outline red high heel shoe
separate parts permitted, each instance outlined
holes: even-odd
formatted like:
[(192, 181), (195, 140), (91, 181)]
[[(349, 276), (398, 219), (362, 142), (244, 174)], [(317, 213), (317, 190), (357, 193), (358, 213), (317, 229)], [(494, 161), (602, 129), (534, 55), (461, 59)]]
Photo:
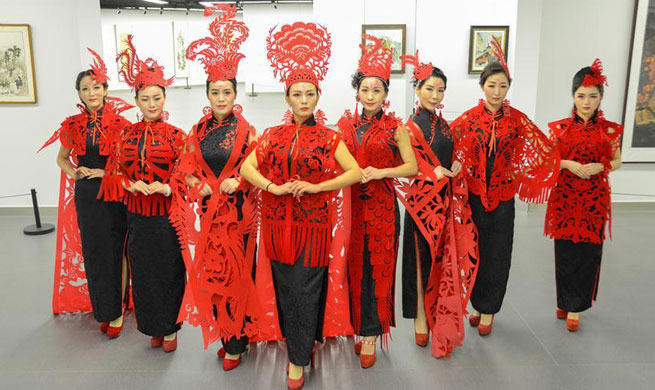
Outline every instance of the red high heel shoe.
[[(288, 388), (290, 390), (298, 390), (302, 388), (304, 384), (304, 369), (301, 373), (301, 377), (297, 379), (287, 378)], [(288, 365), (287, 368), (288, 370)]]
[(575, 319), (569, 318), (567, 316), (566, 323), (567, 329), (571, 332), (575, 332), (578, 330), (579, 326), (579, 319)]
[(101, 332), (106, 333), (107, 333), (108, 328), (109, 326), (109, 322), (101, 322), (99, 328)]
[(157, 348), (162, 347), (164, 339), (163, 337), (151, 337), (151, 347), (153, 348)]
[(563, 310), (559, 308), (557, 308), (556, 311), (556, 315), (558, 319), (566, 319), (568, 314), (568, 312)]
[(167, 353), (175, 351), (177, 347), (177, 334), (174, 339), (169, 341), (170, 340), (163, 339), (163, 342), (162, 347), (165, 353)]
[(226, 353), (224, 347), (221, 347), (217, 352), (217, 356), (219, 359), (223, 359), (225, 357)]
[(483, 336), (488, 335), (492, 332), (493, 323), (495, 315), (492, 315), (492, 318), (490, 324), (486, 325), (480, 323), (478, 326), (478, 329), (479, 335)]
[(106, 333), (109, 339), (113, 339), (119, 337), (122, 330), (124, 324), (119, 325), (121, 326), (116, 327), (109, 325), (108, 326)]
[(469, 323), (471, 327), (476, 327), (478, 326), (480, 322), (481, 316), (480, 314), (471, 314), (469, 317)]
[(234, 359), (229, 359), (225, 358), (223, 361), (223, 370), (226, 371), (230, 371), (237, 367), (241, 362), (241, 355), (239, 355), (238, 359), (232, 360)]
[(356, 355), (360, 355), (362, 345), (362, 341), (359, 341), (355, 343), (354, 348)]
[[(374, 350), (373, 354), (363, 354), (360, 350), (360, 355), (359, 353), (361, 367), (365, 369), (372, 367), (375, 363), (376, 359), (376, 351)], [(376, 346), (376, 340), (371, 341), (367, 340), (361, 340), (362, 346), (363, 344)]]
[(429, 333), (416, 333), (415, 331), (415, 344), (421, 347), (425, 347), (428, 345), (429, 339)]

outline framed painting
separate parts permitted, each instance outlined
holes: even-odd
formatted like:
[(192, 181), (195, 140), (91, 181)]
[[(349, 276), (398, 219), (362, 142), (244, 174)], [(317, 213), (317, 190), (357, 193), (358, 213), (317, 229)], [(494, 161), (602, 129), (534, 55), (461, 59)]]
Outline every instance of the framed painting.
[(29, 24), (0, 24), (0, 103), (22, 103), (33, 104), (37, 103), (37, 96), (30, 26)]
[[(392, 74), (404, 74), (405, 70), (405, 67), (400, 59), (400, 56), (405, 55), (406, 41), (406, 25), (402, 24), (376, 25), (366, 24), (362, 26), (362, 34), (368, 34), (380, 38), (385, 46), (393, 49), (393, 61), (391, 71)], [(365, 43), (362, 39), (362, 44), (366, 44)]]
[(189, 45), (189, 23), (185, 22), (173, 21), (173, 44), (175, 65), (174, 69), (176, 78), (187, 78), (190, 76), (189, 65), (186, 55), (186, 50)]
[(471, 74), (481, 73), (486, 65), (495, 58), (491, 52), (491, 42), (494, 37), (499, 38), (505, 55), (505, 60), (508, 61), (508, 48), (509, 26), (471, 26), (470, 29), (469, 55), (468, 68), (468, 73)]
[(622, 144), (622, 159), (626, 162), (655, 162), (655, 0), (637, 0), (635, 6), (635, 12), (630, 61), (623, 120), (625, 127)]

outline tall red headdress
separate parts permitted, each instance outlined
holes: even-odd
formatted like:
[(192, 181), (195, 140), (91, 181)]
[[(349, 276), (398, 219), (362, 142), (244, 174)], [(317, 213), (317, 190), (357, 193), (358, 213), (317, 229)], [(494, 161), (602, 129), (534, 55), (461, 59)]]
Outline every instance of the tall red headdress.
[(393, 63), (393, 50), (389, 47), (384, 47), (381, 39), (364, 33), (363, 38), (365, 41), (373, 41), (373, 46), (365, 43), (359, 45), (362, 50), (362, 56), (360, 57), (358, 70), (361, 71), (364, 77), (377, 77), (386, 80), (390, 80), (392, 61)]
[(93, 50), (89, 48), (86, 49), (94, 56), (94, 60), (90, 67), (92, 71), (91, 78), (100, 84), (104, 84), (109, 79), (107, 75), (107, 68), (105, 63), (99, 54)]
[(192, 42), (187, 49), (186, 56), (190, 61), (197, 58), (202, 62), (209, 81), (214, 82), (218, 80), (230, 80), (236, 77), (239, 63), (245, 56), (237, 51), (249, 34), (249, 30), (244, 23), (233, 19), (236, 15), (236, 5), (222, 4), (215, 7), (205, 7), (205, 16), (210, 16), (216, 11), (223, 11), (222, 15), (213, 20), (208, 28), (212, 37), (205, 37)]
[(274, 75), (284, 82), (287, 90), (293, 84), (299, 82), (308, 82), (314, 84), (320, 92), (319, 82), (326, 76), (328, 63), (331, 52), (331, 39), (330, 35), (325, 27), (312, 23), (296, 22), (291, 25), (283, 25), (279, 31), (274, 33), (276, 26), (271, 29), (267, 38), (267, 56), (273, 68)]
[(407, 55), (399, 56), (403, 64), (408, 64), (414, 66), (413, 76), (415, 80), (420, 81), (425, 80), (430, 77), (433, 71), (434, 66), (430, 63), (421, 63), (419, 60), (419, 52), (417, 49), (415, 55)]
[(503, 68), (505, 72), (508, 79), (511, 79), (509, 69), (505, 58), (505, 54), (500, 41), (497, 36), (493, 36), (491, 42), (491, 46), (490, 51), (492, 55), (496, 57), (498, 61)]
[(584, 87), (598, 86), (603, 85), (607, 85), (607, 77), (603, 73), (603, 67), (601, 61), (597, 57), (594, 61), (590, 67), (593, 73), (592, 75), (586, 75), (581, 85)]
[(124, 78), (127, 84), (135, 90), (140, 90), (148, 86), (158, 86), (165, 87), (170, 86), (173, 82), (173, 77), (165, 80), (163, 67), (157, 64), (155, 60), (151, 58), (142, 61), (138, 58), (135, 47), (132, 42), (133, 35), (129, 34), (126, 41), (127, 48), (119, 53), (116, 60), (121, 66), (119, 72)]

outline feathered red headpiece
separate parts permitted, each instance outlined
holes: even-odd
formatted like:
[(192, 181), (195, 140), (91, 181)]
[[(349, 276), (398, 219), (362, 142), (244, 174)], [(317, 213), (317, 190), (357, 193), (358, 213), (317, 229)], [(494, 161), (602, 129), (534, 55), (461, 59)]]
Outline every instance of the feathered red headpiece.
[[(362, 37), (366, 43), (360, 44), (362, 55), (360, 58), (358, 70), (361, 71), (364, 77), (377, 77), (386, 80), (390, 80), (392, 61), (393, 63), (393, 50), (390, 48), (385, 48), (381, 39), (365, 33)], [(374, 45), (367, 45), (366, 40), (372, 41)]]
[(328, 63), (331, 52), (331, 40), (330, 35), (325, 27), (312, 23), (296, 22), (291, 25), (283, 25), (279, 32), (273, 33), (277, 26), (271, 29), (267, 38), (267, 56), (273, 68), (274, 75), (284, 82), (287, 90), (293, 84), (299, 82), (308, 82), (314, 84), (320, 92), (319, 82), (326, 76)]
[(432, 63), (421, 63), (419, 60), (419, 52), (417, 49), (415, 55), (407, 55), (399, 56), (403, 64), (408, 64), (414, 66), (413, 76), (417, 81), (422, 81), (430, 77), (433, 71), (433, 67)]
[(603, 67), (601, 61), (597, 57), (594, 61), (590, 67), (593, 73), (592, 75), (586, 75), (581, 85), (584, 87), (598, 86), (603, 85), (607, 85), (607, 77), (603, 73)]
[(492, 55), (496, 57), (498, 61), (503, 68), (505, 72), (508, 79), (511, 79), (509, 69), (505, 58), (505, 54), (500, 41), (497, 36), (493, 36), (491, 42), (491, 49), (490, 51)]
[(86, 49), (94, 56), (94, 60), (90, 67), (92, 71), (90, 77), (98, 83), (103, 84), (107, 82), (108, 78), (107, 73), (107, 69), (106, 65), (100, 55), (93, 50), (89, 48)]
[(155, 60), (151, 58), (142, 61), (138, 58), (135, 47), (132, 42), (133, 35), (129, 34), (126, 41), (127, 48), (119, 53), (116, 60), (121, 66), (119, 72), (124, 78), (127, 84), (131, 86), (134, 90), (140, 90), (148, 86), (158, 86), (165, 87), (170, 86), (173, 82), (173, 77), (165, 80), (163, 67), (157, 64)]
[(214, 82), (218, 80), (230, 80), (236, 77), (239, 63), (245, 56), (237, 51), (241, 45), (247, 38), (249, 34), (249, 30), (244, 23), (233, 19), (236, 15), (236, 5), (222, 4), (215, 7), (205, 7), (205, 16), (210, 16), (217, 11), (223, 11), (223, 14), (212, 21), (208, 29), (213, 37), (205, 37), (192, 42), (187, 49), (186, 56), (190, 61), (197, 58), (202, 62), (209, 81)]

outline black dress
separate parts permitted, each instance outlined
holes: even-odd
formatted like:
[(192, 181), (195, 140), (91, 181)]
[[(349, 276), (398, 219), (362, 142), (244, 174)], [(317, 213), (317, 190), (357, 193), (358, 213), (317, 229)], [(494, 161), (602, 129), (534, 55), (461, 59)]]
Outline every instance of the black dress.
[[(97, 198), (102, 179), (80, 179), (75, 182), (75, 193), (74, 198), (78, 224), (81, 238), (85, 272), (87, 277), (89, 296), (95, 319), (100, 322), (109, 322), (122, 315), (122, 271), (123, 251), (126, 235), (126, 216), (125, 206), (119, 202), (105, 202)], [(86, 129), (86, 150), (84, 154), (77, 154), (78, 166), (94, 169), (104, 169), (107, 161), (107, 156), (100, 154), (99, 132), (95, 131), (96, 121), (102, 121), (102, 110), (99, 110), (97, 120), (89, 118)]]
[[(418, 258), (420, 264), (422, 285), (424, 292), (427, 286), (432, 266), (430, 246), (407, 210), (405, 214), (403, 236), (402, 281), (403, 318), (416, 318), (418, 297), (417, 284), (417, 270), (416, 263)], [(423, 134), (424, 138), (441, 163), (446, 168), (451, 170), (454, 145), (447, 122), (442, 118), (420, 107), (418, 112), (409, 118), (418, 125)], [(444, 196), (450, 185), (450, 181), (439, 193)]]

